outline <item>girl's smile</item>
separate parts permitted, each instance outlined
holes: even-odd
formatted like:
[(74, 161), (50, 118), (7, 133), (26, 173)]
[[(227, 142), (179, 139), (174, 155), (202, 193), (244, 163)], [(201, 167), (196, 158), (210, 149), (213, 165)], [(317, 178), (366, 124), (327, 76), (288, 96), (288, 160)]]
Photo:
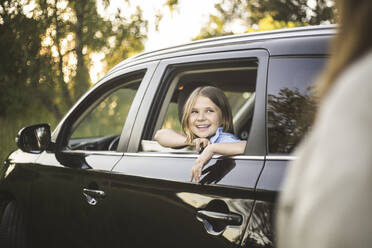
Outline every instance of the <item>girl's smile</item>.
[(214, 135), (219, 127), (221, 126), (221, 120), (222, 114), (220, 108), (216, 105), (207, 97), (202, 96), (198, 96), (192, 109), (189, 119), (189, 126), (192, 133), (201, 138), (208, 138)]

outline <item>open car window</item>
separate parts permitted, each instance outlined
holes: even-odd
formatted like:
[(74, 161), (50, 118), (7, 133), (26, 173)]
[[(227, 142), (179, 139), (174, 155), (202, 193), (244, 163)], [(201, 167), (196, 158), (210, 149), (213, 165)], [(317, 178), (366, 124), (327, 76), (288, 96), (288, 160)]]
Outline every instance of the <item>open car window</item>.
[(169, 68), (168, 78), (163, 79), (166, 81), (161, 85), (166, 85), (164, 97), (161, 108), (159, 110), (152, 135), (141, 140), (141, 145), (140, 150), (146, 152), (157, 152), (186, 153), (195, 152), (193, 147), (185, 147), (178, 149), (163, 147), (152, 139), (156, 131), (163, 128), (169, 128), (182, 133), (181, 123), (183, 107), (190, 93), (197, 87), (211, 85), (219, 88), (223, 90), (229, 101), (233, 115), (234, 133), (237, 137), (243, 140), (248, 140), (254, 107), (258, 64), (257, 59), (253, 59), (236, 60), (212, 62), (192, 65), (188, 64), (184, 66), (177, 66), (177, 68)]
[(102, 93), (100, 97), (86, 109), (77, 120), (73, 126), (73, 130), (67, 146), (72, 150), (116, 151), (121, 133), (133, 100), (135, 96), (144, 75), (142, 75), (136, 78), (124, 79), (120, 86), (114, 88), (106, 92)]

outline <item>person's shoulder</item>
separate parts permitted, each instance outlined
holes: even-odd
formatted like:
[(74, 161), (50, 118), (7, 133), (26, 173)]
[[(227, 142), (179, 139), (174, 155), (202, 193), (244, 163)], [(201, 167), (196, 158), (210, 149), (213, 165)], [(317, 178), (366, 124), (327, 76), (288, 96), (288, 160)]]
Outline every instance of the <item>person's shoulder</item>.
[(370, 82), (372, 75), (371, 64), (372, 66), (372, 49), (370, 51), (350, 65), (350, 66), (346, 68), (344, 72), (340, 74), (339, 78), (337, 80), (335, 90), (359, 91), (363, 91), (367, 88), (372, 89)]
[(226, 143), (237, 142), (241, 141), (240, 139), (235, 136), (235, 135), (231, 133), (223, 132), (221, 130), (221, 132), (217, 140), (218, 143)]
[[(372, 77), (372, 71), (370, 67), (372, 63), (372, 51), (359, 59), (347, 68), (339, 77), (320, 106), (316, 121), (313, 127), (313, 135), (315, 135), (319, 144), (322, 137), (328, 137), (324, 142), (328, 148), (326, 154), (347, 153), (340, 150), (347, 148), (355, 154), (361, 150), (356, 144), (358, 144), (362, 147), (368, 147), (372, 146), (372, 140), (369, 138), (370, 128), (372, 121), (372, 114), (369, 103), (372, 93), (372, 84), (369, 82)], [(336, 150), (332, 153), (329, 149)]]
[(372, 62), (372, 50), (366, 54), (352, 64), (341, 73), (334, 85), (334, 87), (330, 92), (325, 102), (329, 105), (335, 108), (343, 110), (344, 115), (351, 107), (354, 111), (356, 107), (362, 107), (362, 109), (366, 107), (366, 99), (370, 99), (372, 92), (372, 84), (369, 82), (372, 77), (372, 72), (371, 68)]

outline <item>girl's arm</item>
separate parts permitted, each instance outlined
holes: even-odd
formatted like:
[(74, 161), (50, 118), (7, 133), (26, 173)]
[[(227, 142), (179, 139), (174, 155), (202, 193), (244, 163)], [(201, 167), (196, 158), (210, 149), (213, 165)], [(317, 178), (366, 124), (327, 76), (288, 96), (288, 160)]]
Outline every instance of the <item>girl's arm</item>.
[(186, 143), (186, 136), (175, 131), (171, 129), (161, 129), (157, 131), (154, 137), (154, 141), (155, 140), (161, 145), (165, 147), (171, 147), (175, 148), (176, 147), (180, 147), (189, 145), (191, 145)]
[(174, 148), (186, 146), (194, 146), (196, 147), (196, 151), (199, 152), (201, 148), (203, 148), (209, 145), (210, 143), (209, 139), (203, 138), (198, 138), (194, 139), (192, 143), (187, 143), (186, 140), (186, 136), (177, 132), (172, 129), (161, 129), (156, 132), (154, 139), (155, 140), (161, 145), (165, 147), (169, 147)]
[(208, 145), (196, 160), (193, 166), (190, 179), (192, 182), (194, 179), (197, 184), (199, 182), (202, 170), (205, 164), (207, 164), (215, 153), (228, 156), (243, 154), (245, 149), (246, 143), (246, 141), (240, 141), (242, 142), (222, 143), (217, 143)]
[(208, 147), (210, 146), (211, 151), (215, 154), (215, 153), (227, 156), (232, 156), (236, 155), (243, 154), (246, 146), (246, 141), (240, 141), (240, 142), (220, 143), (210, 144)]

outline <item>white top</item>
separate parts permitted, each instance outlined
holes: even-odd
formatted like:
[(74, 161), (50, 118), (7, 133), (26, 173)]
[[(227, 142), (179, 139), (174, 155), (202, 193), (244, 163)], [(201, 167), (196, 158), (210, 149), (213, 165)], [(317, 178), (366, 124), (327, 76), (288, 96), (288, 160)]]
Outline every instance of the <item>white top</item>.
[(276, 231), (279, 248), (316, 248), (372, 247), (372, 51), (351, 66), (342, 74), (322, 106), (312, 132), (304, 141), (296, 152), (298, 159), (289, 166), (287, 176), (284, 182), (278, 208)]

